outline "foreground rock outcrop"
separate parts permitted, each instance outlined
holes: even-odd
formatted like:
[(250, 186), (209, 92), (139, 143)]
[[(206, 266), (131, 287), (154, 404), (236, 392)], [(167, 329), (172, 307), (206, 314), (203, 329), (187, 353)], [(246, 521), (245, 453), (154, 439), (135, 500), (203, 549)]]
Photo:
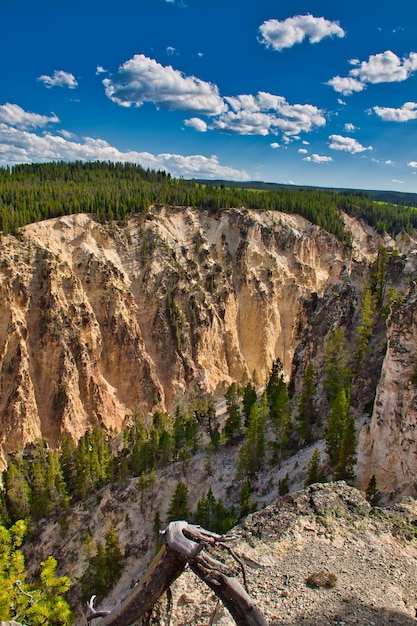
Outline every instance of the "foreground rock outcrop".
[[(249, 516), (242, 525), (232, 531), (238, 536), (232, 548), (244, 564), (249, 590), (271, 625), (312, 626), (343, 625), (412, 626), (415, 622), (417, 602), (417, 546), (416, 541), (417, 503), (408, 497), (389, 510), (371, 508), (362, 493), (342, 483), (315, 485), (277, 501), (262, 511)], [(166, 601), (161, 601), (159, 610), (158, 624), (207, 624), (211, 618), (214, 625), (231, 626), (234, 622), (216, 602), (214, 595), (191, 573), (186, 573), (174, 584), (172, 605), (168, 607)]]

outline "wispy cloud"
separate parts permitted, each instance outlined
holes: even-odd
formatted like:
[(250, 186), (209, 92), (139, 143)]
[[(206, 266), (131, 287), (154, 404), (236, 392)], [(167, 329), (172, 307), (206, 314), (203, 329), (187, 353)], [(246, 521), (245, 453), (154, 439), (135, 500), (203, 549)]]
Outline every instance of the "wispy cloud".
[(354, 67), (349, 73), (347, 77), (335, 76), (326, 83), (336, 91), (345, 95), (350, 95), (354, 92), (362, 91), (368, 83), (373, 84), (395, 82), (402, 82), (409, 78), (417, 69), (417, 53), (413, 52), (401, 59), (396, 54), (389, 50), (384, 52), (370, 56), (368, 61), (360, 61), (356, 58), (349, 61)]
[(128, 107), (132, 105), (139, 106), (146, 102), (152, 102), (157, 106), (165, 107), (170, 110), (181, 110), (209, 115), (217, 115), (228, 109), (219, 94), (217, 86), (193, 76), (187, 76), (170, 66), (164, 66), (142, 54), (138, 54), (120, 66), (116, 74), (103, 80), (106, 96), (119, 105)]
[(37, 80), (43, 83), (47, 88), (58, 87), (63, 87), (71, 89), (75, 89), (78, 85), (78, 83), (73, 74), (60, 70), (55, 70), (52, 76), (44, 75), (39, 76)]
[(6, 103), (4, 105), (0, 105), (0, 122), (22, 129), (26, 129), (40, 127), (42, 128), (51, 123), (57, 123), (61, 120), (53, 113), (50, 117), (25, 111), (23, 108), (16, 104)]
[(372, 150), (372, 146), (365, 147), (356, 140), (350, 137), (344, 137), (338, 134), (334, 134), (329, 136), (329, 147), (334, 150), (349, 152), (349, 153), (354, 154), (360, 153), (365, 151)]
[(359, 129), (353, 124), (351, 123), (345, 123), (344, 128), (345, 132), (354, 132)]
[(385, 121), (404, 122), (417, 119), (417, 102), (406, 102), (402, 107), (398, 108), (383, 107), (377, 106), (373, 107), (373, 111), (382, 119)]
[(328, 20), (322, 17), (315, 17), (310, 14), (305, 15), (298, 15), (286, 19), (282, 21), (275, 19), (270, 19), (264, 22), (259, 28), (261, 35), (259, 42), (278, 51), (291, 47), (307, 38), (312, 43), (317, 43), (326, 37), (336, 36), (341, 37), (345, 37), (345, 32), (340, 26), (338, 22)]

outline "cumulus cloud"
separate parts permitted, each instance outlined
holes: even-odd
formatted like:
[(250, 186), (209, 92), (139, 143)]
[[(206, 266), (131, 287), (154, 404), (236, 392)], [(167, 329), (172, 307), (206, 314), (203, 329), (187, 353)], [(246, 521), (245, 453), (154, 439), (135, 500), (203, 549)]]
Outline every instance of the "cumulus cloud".
[(280, 144), (276, 142), (272, 142), (270, 145), (270, 146), (272, 149), (276, 149), (280, 148)]
[(289, 104), (283, 96), (278, 96), (265, 92), (260, 92), (256, 95), (241, 95), (234, 97), (226, 97), (225, 100), (229, 106), (229, 110), (213, 120), (212, 128), (225, 133), (247, 135), (263, 135), (283, 133), (283, 139), (296, 136), (301, 132), (310, 132), (313, 128), (323, 126), (327, 123), (322, 111), (313, 105)]
[(336, 76), (331, 79), (325, 83), (333, 88), (336, 92), (341, 93), (346, 96), (351, 94), (355, 92), (359, 92), (365, 90), (365, 85), (358, 80), (350, 77), (344, 77)]
[(361, 61), (355, 58), (348, 62), (355, 67), (349, 73), (348, 77), (335, 76), (326, 83), (336, 91), (345, 95), (350, 95), (354, 92), (362, 91), (368, 83), (373, 84), (395, 82), (401, 82), (409, 78), (417, 69), (417, 52), (412, 52), (401, 59), (396, 54), (389, 50), (370, 56), (368, 61)]
[(408, 166), (412, 168), (417, 168), (417, 161), (411, 161), (407, 163)]
[(400, 82), (406, 80), (417, 68), (417, 53), (412, 52), (401, 60), (396, 54), (389, 50), (382, 53), (370, 56), (368, 61), (361, 62), (358, 67), (349, 72), (350, 76), (356, 78), (362, 82), (367, 83)]
[(279, 51), (285, 48), (291, 47), (307, 38), (312, 43), (319, 43), (323, 38), (331, 36), (344, 37), (345, 33), (337, 21), (332, 22), (322, 17), (315, 17), (310, 14), (306, 15), (298, 15), (286, 19), (282, 21), (275, 19), (270, 19), (264, 22), (259, 28), (261, 35), (260, 42), (267, 46)]
[(128, 151), (123, 152), (103, 140), (86, 137), (81, 140), (70, 140), (64, 137), (47, 133), (40, 136), (32, 132), (16, 128), (4, 123), (0, 123), (0, 165), (13, 165), (18, 163), (45, 162), (56, 160), (72, 161), (77, 160), (87, 161), (91, 160), (129, 162), (137, 163), (146, 168), (166, 170), (175, 176), (183, 176), (189, 178), (221, 178), (233, 180), (249, 180), (249, 176), (246, 171), (232, 168), (221, 164), (215, 155), (208, 157), (201, 155), (184, 155), (164, 153), (155, 155), (147, 152)]
[(5, 103), (4, 105), (0, 105), (0, 122), (14, 126), (21, 129), (26, 129), (40, 127), (44, 127), (50, 123), (57, 123), (61, 120), (54, 114), (50, 117), (29, 112), (26, 111), (18, 105), (9, 103)]
[(308, 150), (304, 148), (300, 148), (298, 151), (299, 154), (308, 154)]
[(406, 122), (412, 120), (417, 119), (417, 102), (406, 102), (403, 106), (399, 108), (381, 107), (377, 106), (373, 107), (373, 110), (379, 117), (385, 121)]
[(119, 105), (128, 107), (132, 105), (140, 106), (145, 102), (153, 102), (157, 107), (161, 106), (171, 110), (183, 110), (212, 116), (222, 114), (227, 108), (223, 100), (219, 95), (217, 86), (193, 76), (187, 76), (170, 66), (164, 66), (142, 54), (138, 54), (124, 63), (112, 77), (103, 80), (106, 96)]
[(329, 137), (330, 142), (329, 147), (334, 150), (345, 151), (354, 154), (360, 153), (368, 150), (372, 150), (372, 146), (366, 147), (361, 144), (356, 140), (350, 137), (344, 137), (340, 135), (334, 134)]
[(322, 156), (317, 154), (313, 154), (310, 156), (308, 156), (303, 159), (304, 161), (318, 163), (316, 164), (321, 164), (330, 162), (333, 160), (332, 157), (328, 156)]
[(107, 73), (107, 70), (101, 66), (99, 64), (96, 68), (96, 75), (99, 75), (103, 73)]
[(199, 132), (206, 132), (207, 130), (207, 123), (199, 118), (197, 118), (193, 117), (193, 118), (188, 119), (184, 122), (186, 126), (190, 127)]
[(65, 87), (70, 89), (74, 89), (79, 85), (73, 74), (60, 70), (55, 70), (53, 76), (43, 75), (39, 76), (37, 80), (44, 83), (47, 88), (58, 87)]

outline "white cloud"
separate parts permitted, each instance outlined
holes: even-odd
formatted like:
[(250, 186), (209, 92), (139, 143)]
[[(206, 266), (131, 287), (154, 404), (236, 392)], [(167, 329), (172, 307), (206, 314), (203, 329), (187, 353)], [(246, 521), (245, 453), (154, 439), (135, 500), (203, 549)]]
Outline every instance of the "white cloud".
[(358, 59), (352, 59), (348, 62), (355, 67), (349, 71), (349, 77), (344, 77), (336, 76), (329, 80), (326, 84), (334, 88), (334, 90), (345, 95), (350, 95), (354, 92), (362, 91), (368, 83), (373, 84), (395, 82), (401, 82), (409, 78), (417, 69), (417, 52), (412, 52), (401, 59), (396, 54), (389, 50), (370, 56), (368, 61), (361, 61)]
[(407, 121), (417, 119), (417, 102), (406, 102), (403, 106), (397, 109), (388, 107), (381, 107), (377, 106), (373, 107), (373, 111), (382, 119), (385, 121), (406, 122)]
[(167, 46), (166, 51), (168, 55), (174, 55), (176, 52), (176, 48), (171, 46)]
[(417, 161), (411, 161), (407, 163), (408, 166), (413, 168), (417, 168)]
[(107, 73), (107, 70), (101, 66), (99, 64), (96, 68), (96, 75), (102, 74), (103, 73)]
[(332, 157), (328, 156), (322, 156), (317, 154), (313, 154), (310, 156), (308, 156), (303, 159), (304, 161), (318, 163), (316, 164), (321, 164), (330, 162), (333, 160)]
[(404, 181), (396, 179), (392, 179), (392, 182), (398, 184), (404, 184)]
[(186, 126), (190, 127), (199, 132), (206, 132), (207, 130), (207, 123), (199, 118), (197, 118), (193, 117), (193, 118), (188, 119), (184, 122)]
[(345, 123), (344, 128), (345, 131), (348, 132), (355, 132), (353, 131), (358, 130), (357, 127), (353, 126), (355, 125), (351, 123)]
[[(341, 99), (339, 98), (338, 97), (337, 101), (339, 105), (346, 106), (347, 103)], [(328, 84), (330, 83), (325, 83)]]
[(334, 150), (345, 151), (350, 153), (355, 154), (369, 150), (373, 150), (371, 146), (365, 147), (356, 140), (350, 137), (344, 137), (340, 135), (334, 134), (329, 137), (330, 140), (329, 147)]
[(298, 151), (299, 154), (308, 154), (308, 150), (304, 148), (300, 148)]
[(18, 163), (47, 162), (55, 160), (63, 160), (67, 161), (78, 160), (87, 161), (92, 160), (131, 162), (139, 164), (146, 168), (166, 170), (175, 176), (202, 178), (221, 178), (233, 180), (248, 180), (249, 176), (246, 171), (222, 165), (215, 155), (208, 157), (199, 154), (183, 156), (185, 155), (163, 153), (155, 155), (147, 152), (128, 151), (123, 152), (101, 139), (96, 139), (87, 137), (77, 141), (49, 133), (45, 133), (41, 136), (26, 130), (20, 130), (4, 123), (0, 123), (0, 165), (13, 165)]
[(280, 148), (280, 144), (276, 142), (272, 142), (270, 145), (270, 146), (272, 149), (276, 149)]
[(355, 92), (359, 92), (365, 90), (365, 85), (360, 81), (350, 77), (344, 77), (336, 76), (331, 79), (325, 83), (333, 88), (336, 92), (341, 93), (346, 96), (351, 94)]
[(259, 28), (261, 35), (260, 42), (267, 46), (279, 51), (285, 48), (291, 47), (307, 38), (312, 43), (319, 43), (323, 38), (331, 36), (344, 37), (345, 33), (338, 22), (332, 22), (322, 17), (315, 17), (310, 14), (305, 15), (297, 15), (282, 21), (275, 19), (270, 19), (264, 22)]
[(395, 54), (389, 50), (382, 53), (370, 56), (368, 61), (361, 62), (359, 66), (349, 72), (350, 76), (356, 78), (362, 82), (374, 84), (388, 82), (400, 82), (406, 80), (417, 68), (417, 53), (411, 52), (408, 57), (404, 57), (402, 60)]
[(391, 160), (386, 160), (385, 163), (385, 165), (392, 166), (394, 166), (394, 162)]
[(145, 102), (152, 102), (157, 106), (161, 106), (171, 110), (182, 110), (209, 115), (217, 115), (225, 111), (227, 107), (219, 95), (217, 86), (199, 79), (193, 76), (187, 76), (170, 66), (163, 66), (153, 59), (149, 58), (142, 54), (138, 54), (120, 66), (116, 74), (103, 80), (106, 95), (114, 102), (120, 105), (128, 107), (132, 105), (140, 106)]
[(259, 92), (256, 96), (250, 95), (241, 95), (234, 97), (226, 97), (225, 101), (229, 104), (229, 110), (213, 121), (212, 128), (224, 133), (248, 135), (263, 135), (283, 133), (283, 140), (296, 136), (301, 132), (310, 132), (316, 127), (325, 126), (326, 121), (322, 111), (313, 105), (289, 104), (284, 97), (275, 95), (265, 92)]
[(58, 87), (66, 87), (70, 89), (74, 89), (79, 85), (75, 78), (73, 74), (60, 70), (55, 70), (53, 76), (43, 75), (39, 76), (37, 80), (44, 83), (47, 88)]
[(26, 111), (18, 105), (9, 103), (5, 103), (4, 105), (0, 105), (0, 122), (14, 126), (21, 129), (26, 129), (40, 127), (44, 127), (50, 123), (57, 123), (61, 120), (54, 114), (50, 117), (37, 114)]

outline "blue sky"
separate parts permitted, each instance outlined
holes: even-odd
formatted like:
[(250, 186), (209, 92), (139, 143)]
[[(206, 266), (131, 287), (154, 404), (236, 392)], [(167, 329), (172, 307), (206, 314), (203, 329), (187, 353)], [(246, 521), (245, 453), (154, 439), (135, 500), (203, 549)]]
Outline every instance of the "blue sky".
[(187, 178), (218, 178), (354, 188), (417, 191), (417, 2), (413, 0), (348, 1), (320, 0), (138, 0), (20, 0), (2, 5), (0, 120), (0, 165), (73, 159), (131, 161)]

